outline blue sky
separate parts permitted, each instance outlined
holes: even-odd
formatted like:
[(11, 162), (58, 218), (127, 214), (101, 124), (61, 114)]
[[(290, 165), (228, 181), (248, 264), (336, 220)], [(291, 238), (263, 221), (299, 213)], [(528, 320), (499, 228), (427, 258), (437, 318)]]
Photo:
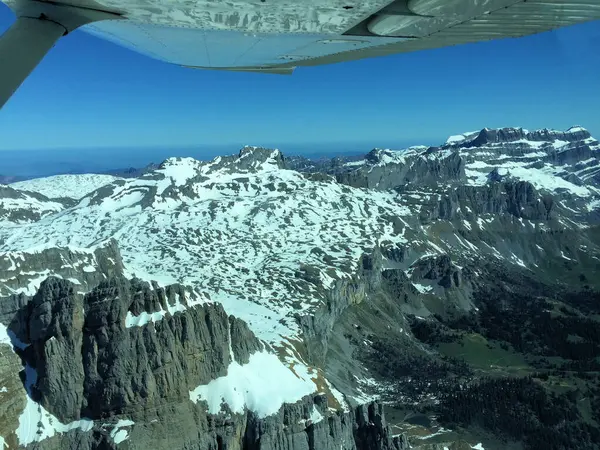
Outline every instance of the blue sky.
[[(281, 76), (184, 69), (151, 59), (79, 31), (73, 33), (61, 40), (0, 113), (0, 149), (174, 146), (233, 144), (274, 145), (347, 142), (363, 143), (367, 146), (393, 146), (416, 143), (436, 144), (448, 135), (486, 127), (512, 126), (565, 128), (579, 123), (600, 137), (600, 52), (600, 21), (525, 38), (489, 42), (298, 70), (291, 76)], [(0, 34), (15, 20), (7, 7), (0, 3)]]

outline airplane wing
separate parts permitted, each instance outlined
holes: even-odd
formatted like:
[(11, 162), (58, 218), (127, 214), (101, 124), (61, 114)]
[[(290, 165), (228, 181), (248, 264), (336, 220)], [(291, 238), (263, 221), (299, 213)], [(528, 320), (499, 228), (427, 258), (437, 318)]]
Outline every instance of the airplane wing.
[(508, 2), (511, 4), (469, 18), (440, 24), (420, 37), (400, 42), (392, 42), (367, 49), (363, 49), (330, 55), (305, 61), (297, 65), (308, 66), (335, 63), (379, 56), (416, 51), (505, 38), (516, 38), (548, 31), (576, 24), (600, 19), (600, 0), (569, 1), (565, 0), (521, 0)]
[(392, 2), (388, 0), (305, 0), (192, 1), (190, 7), (183, 7), (184, 2), (127, 0), (130, 4), (125, 8), (123, 0), (104, 0), (106, 6), (130, 10), (133, 21), (104, 21), (84, 26), (84, 30), (162, 60), (190, 67), (242, 70), (261, 70), (268, 73), (289, 73), (294, 67), (318, 65), (508, 37), (518, 37), (600, 18), (600, 0), (399, 0)]
[(17, 21), (0, 39), (0, 106), (4, 104), (25, 78), (61, 36), (77, 28), (163, 61), (187, 67), (283, 74), (290, 74), (295, 67), (319, 65), (494, 39), (523, 36), (600, 18), (600, 0), (283, 0), (3, 0), (17, 15)]

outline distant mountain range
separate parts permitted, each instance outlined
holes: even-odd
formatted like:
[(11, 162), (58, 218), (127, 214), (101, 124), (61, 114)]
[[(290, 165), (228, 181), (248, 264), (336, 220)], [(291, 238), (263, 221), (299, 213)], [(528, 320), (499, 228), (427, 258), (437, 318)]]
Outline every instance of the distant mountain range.
[[(151, 163), (146, 166), (139, 168), (134, 168), (132, 167), (102, 171), (97, 175), (109, 175), (126, 178), (138, 177), (159, 167), (159, 164)], [(37, 179), (33, 177), (2, 175), (0, 173), (0, 184), (9, 184), (28, 180)], [(71, 173), (62, 173), (51, 176), (68, 175), (87, 175), (89, 174)]]
[(0, 174), (0, 184), (8, 184), (26, 179), (26, 177), (3, 175)]
[(189, 158), (171, 158), (158, 165), (106, 174), (65, 175), (17, 182), (0, 188), (0, 444), (31, 449), (235, 449), (260, 450), (549, 449), (600, 449), (600, 143), (581, 126), (565, 130), (485, 129), (453, 136), (440, 146), (417, 146), (402, 150), (374, 149), (363, 156), (313, 160), (259, 147), (244, 147), (238, 153), (204, 162)]

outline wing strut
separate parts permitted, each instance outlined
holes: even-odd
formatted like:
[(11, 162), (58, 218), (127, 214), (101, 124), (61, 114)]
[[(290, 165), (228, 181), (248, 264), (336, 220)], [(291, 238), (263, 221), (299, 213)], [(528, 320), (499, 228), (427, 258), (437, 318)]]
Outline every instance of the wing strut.
[[(79, 7), (46, 1), (28, 0), (18, 0), (10, 4), (17, 17), (14, 23), (0, 38), (0, 109), (61, 37), (83, 25), (102, 20), (123, 19), (119, 13), (91, 7)], [(91, 1), (86, 2), (93, 6), (95, 2)]]
[(12, 26), (0, 38), (0, 109), (54, 45), (60, 37), (67, 33), (67, 29), (59, 23), (50, 20), (42, 14), (40, 18), (18, 17)]

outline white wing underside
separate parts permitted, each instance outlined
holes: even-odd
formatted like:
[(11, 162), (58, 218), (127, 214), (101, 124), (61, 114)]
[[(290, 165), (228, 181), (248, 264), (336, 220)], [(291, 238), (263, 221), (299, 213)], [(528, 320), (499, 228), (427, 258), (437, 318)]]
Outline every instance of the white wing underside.
[[(160, 60), (184, 66), (219, 69), (269, 71), (284, 74), (297, 66), (317, 65), (508, 37), (518, 37), (600, 18), (600, 0), (396, 0), (305, 0), (62, 0), (60, 3), (118, 12), (124, 19), (95, 22), (82, 27), (85, 31)], [(452, 5), (452, 14), (432, 17), (415, 16), (407, 4), (413, 3)], [(374, 34), (368, 30), (389, 28), (396, 20), (407, 22), (405, 26), (386, 36)], [(4, 0), (9, 5), (16, 0)], [(385, 11), (392, 11), (391, 15), (384, 15)]]

